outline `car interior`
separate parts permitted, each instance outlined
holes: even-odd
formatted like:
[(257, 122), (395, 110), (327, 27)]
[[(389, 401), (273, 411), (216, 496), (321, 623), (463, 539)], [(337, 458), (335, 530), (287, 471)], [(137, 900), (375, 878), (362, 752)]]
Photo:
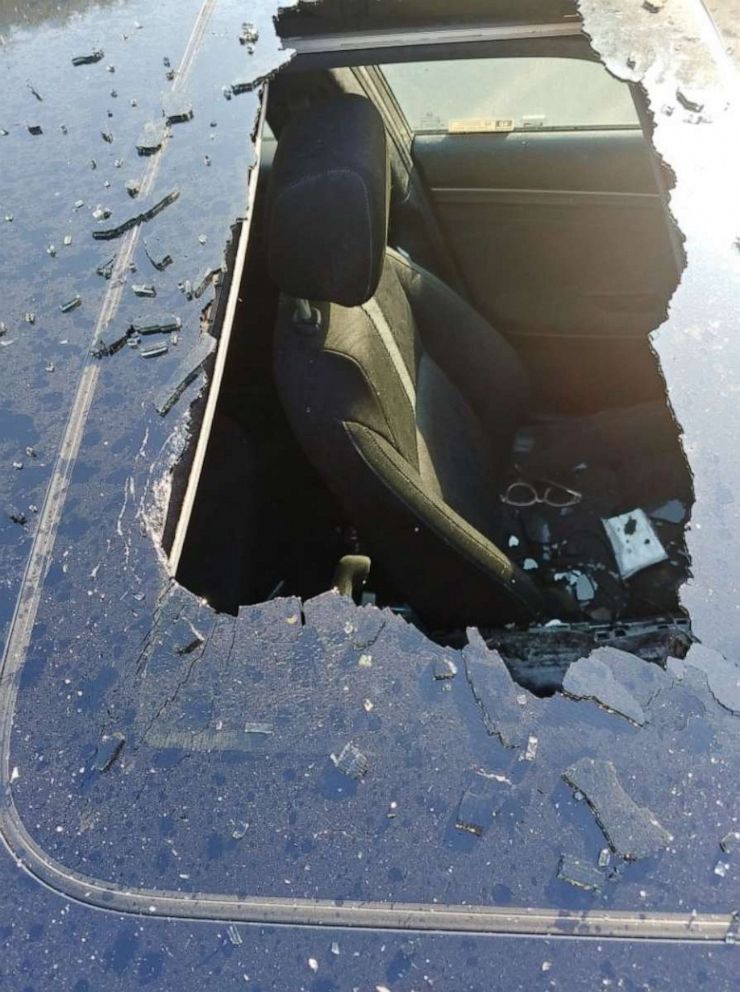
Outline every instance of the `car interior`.
[(307, 598), (331, 588), (400, 613), (439, 640), (452, 640), (469, 624), (485, 630), (530, 629), (561, 623), (595, 625), (680, 615), (678, 590), (689, 569), (683, 537), (692, 502), (691, 479), (649, 336), (664, 320), (683, 265), (681, 244), (665, 204), (671, 180), (650, 144), (649, 122), (637, 91), (610, 76), (581, 38), (531, 47), (498, 46), (472, 56), (450, 49), (364, 53), (341, 65), (299, 59), (270, 83), (259, 180), (236, 316), (210, 440), (177, 577), (221, 612), (286, 594)]

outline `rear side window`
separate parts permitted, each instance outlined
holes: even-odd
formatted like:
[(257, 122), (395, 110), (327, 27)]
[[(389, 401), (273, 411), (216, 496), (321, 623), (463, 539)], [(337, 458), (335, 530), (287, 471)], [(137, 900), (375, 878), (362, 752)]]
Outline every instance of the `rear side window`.
[(565, 130), (640, 127), (630, 88), (609, 74), (601, 63), (576, 59), (523, 57), (436, 61), (385, 65), (383, 71), (412, 130), (416, 132), (443, 132), (536, 130)]

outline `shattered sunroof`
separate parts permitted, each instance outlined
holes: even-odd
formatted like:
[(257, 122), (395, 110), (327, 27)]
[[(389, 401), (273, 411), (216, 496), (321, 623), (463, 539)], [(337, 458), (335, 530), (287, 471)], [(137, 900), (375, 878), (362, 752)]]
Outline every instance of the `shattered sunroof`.
[(160, 548), (173, 466), (184, 450), (215, 357), (230, 291), (228, 274), (248, 213), (263, 82), (288, 59), (275, 34), (276, 4), (186, 3), (80, 5), (74, 14), (2, 21), (5, 92), (0, 146), (14, 165), (2, 178), (2, 455), (2, 622), (7, 639), (0, 699), (3, 783), (8, 790), (0, 825), (6, 844), (33, 875), (68, 896), (119, 911), (185, 917), (450, 930), (734, 939), (738, 904), (739, 634), (737, 404), (740, 158), (736, 75), (702, 6), (683, 0), (643, 5), (582, 0), (585, 29), (613, 73), (644, 84), (656, 122), (655, 145), (677, 176), (670, 204), (685, 239), (687, 265), (665, 324), (653, 337), (694, 478), (696, 501), (687, 537), (694, 576), (681, 594), (699, 642), (663, 669), (606, 646), (571, 665), (561, 692), (539, 699), (513, 680), (501, 657), (473, 630), (463, 650), (443, 649), (394, 614), (328, 593), (308, 602), (283, 598), (222, 616), (173, 583)]

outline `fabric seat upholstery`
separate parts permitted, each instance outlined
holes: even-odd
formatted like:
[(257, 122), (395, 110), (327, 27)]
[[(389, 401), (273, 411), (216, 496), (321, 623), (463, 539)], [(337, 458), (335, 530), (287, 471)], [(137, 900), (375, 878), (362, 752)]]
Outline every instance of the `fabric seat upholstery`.
[[(469, 305), (433, 276), (386, 247), (388, 203), (387, 153), (383, 123), (373, 105), (359, 96), (343, 96), (313, 107), (283, 129), (273, 165), (268, 205), (268, 254), (271, 276), (283, 292), (275, 337), (275, 371), (281, 398), (296, 436), (343, 506), (370, 551), (408, 601), (427, 622), (437, 626), (531, 620), (552, 615), (539, 588), (503, 552), (498, 498), (514, 435), (528, 401), (527, 379), (515, 352)], [(298, 298), (312, 301), (315, 318), (303, 320), (297, 308)]]

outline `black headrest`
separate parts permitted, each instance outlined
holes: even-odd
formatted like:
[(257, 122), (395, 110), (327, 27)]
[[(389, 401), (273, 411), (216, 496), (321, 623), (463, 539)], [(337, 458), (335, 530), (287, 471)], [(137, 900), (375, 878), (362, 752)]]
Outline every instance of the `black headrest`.
[(389, 189), (387, 148), (383, 120), (374, 105), (364, 97), (346, 94), (318, 104), (292, 119), (281, 133), (271, 172), (268, 205), (268, 258), (271, 277), (284, 293), (297, 298), (356, 307), (373, 296), (381, 276), (387, 243)]

